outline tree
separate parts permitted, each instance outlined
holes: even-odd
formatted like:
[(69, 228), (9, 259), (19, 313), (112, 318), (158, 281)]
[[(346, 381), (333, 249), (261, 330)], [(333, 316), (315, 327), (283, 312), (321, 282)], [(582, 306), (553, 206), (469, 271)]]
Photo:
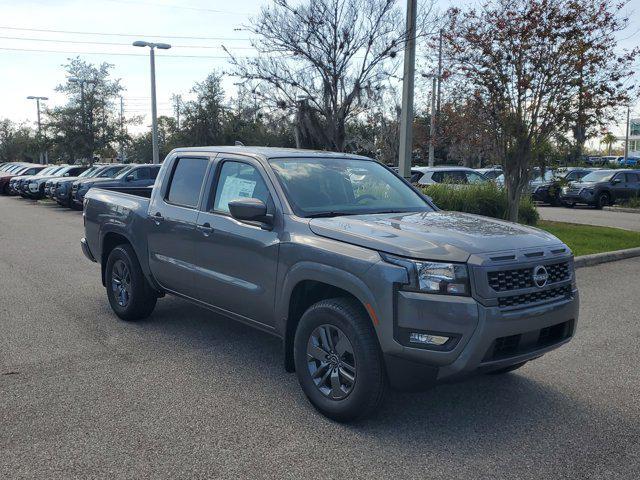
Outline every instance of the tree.
[[(298, 146), (344, 151), (346, 144), (347, 123), (365, 111), (380, 92), (380, 84), (397, 66), (397, 54), (402, 50), (407, 37), (403, 15), (395, 0), (306, 0), (294, 7), (285, 0), (274, 0), (272, 6), (263, 8), (260, 15), (246, 28), (258, 38), (252, 43), (259, 56), (244, 61), (230, 53), (234, 74), (250, 82), (256, 94), (268, 105), (296, 114)], [(425, 31), (428, 11), (420, 16), (419, 35)]]
[[(541, 149), (554, 134), (568, 130), (575, 121), (576, 105), (580, 98), (580, 79), (600, 66), (602, 52), (611, 53), (616, 43), (610, 38), (612, 26), (603, 19), (619, 14), (619, 7), (608, 0), (599, 0), (597, 9), (585, 8), (587, 2), (574, 0), (487, 0), (478, 8), (473, 8), (463, 13), (456, 9), (449, 11), (450, 24), (446, 38), (455, 61), (469, 86), (476, 91), (478, 100), (485, 111), (497, 153), (503, 164), (509, 206), (507, 218), (517, 222), (519, 199), (529, 180), (532, 161), (537, 157), (536, 150)], [(604, 76), (599, 83), (602, 87), (598, 93), (605, 104), (612, 104), (620, 99), (623, 87), (617, 78), (608, 82)], [(598, 14), (586, 15), (584, 9)], [(590, 54), (595, 48), (600, 54)]]
[(17, 161), (36, 162), (40, 152), (37, 135), (30, 127), (23, 124), (16, 124), (7, 118), (0, 120), (0, 163)]
[(617, 137), (610, 132), (606, 131), (608, 132), (605, 132), (601, 140), (601, 142), (605, 144), (607, 147), (607, 155), (611, 156), (612, 152), (612, 145), (618, 141)]
[(73, 58), (64, 67), (69, 77), (89, 81), (83, 84), (67, 82), (56, 87), (57, 91), (65, 93), (70, 98), (65, 106), (45, 110), (45, 126), (49, 140), (58, 158), (73, 162), (78, 158), (92, 161), (95, 154), (113, 151), (113, 145), (121, 140), (122, 133), (115, 106), (117, 100), (123, 89), (119, 79), (113, 80), (110, 75), (113, 65), (106, 63), (95, 66), (79, 58)]
[(221, 75), (213, 71), (204, 81), (196, 83), (191, 92), (196, 96), (195, 100), (188, 102), (184, 105), (180, 131), (181, 137), (186, 145), (214, 145), (223, 143), (223, 128), (226, 112), (224, 104), (225, 98), (225, 93), (221, 85)]

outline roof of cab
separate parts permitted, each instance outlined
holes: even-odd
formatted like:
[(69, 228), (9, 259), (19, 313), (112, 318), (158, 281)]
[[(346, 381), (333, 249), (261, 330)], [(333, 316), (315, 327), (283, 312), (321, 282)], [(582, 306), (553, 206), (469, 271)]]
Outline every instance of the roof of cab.
[(265, 159), (280, 158), (291, 158), (298, 157), (315, 158), (319, 159), (324, 158), (354, 158), (372, 160), (371, 158), (353, 154), (313, 150), (276, 147), (242, 146), (205, 146), (201, 147), (183, 147), (174, 149), (171, 153), (178, 152), (195, 152), (218, 153), (223, 153), (254, 156), (261, 157)]

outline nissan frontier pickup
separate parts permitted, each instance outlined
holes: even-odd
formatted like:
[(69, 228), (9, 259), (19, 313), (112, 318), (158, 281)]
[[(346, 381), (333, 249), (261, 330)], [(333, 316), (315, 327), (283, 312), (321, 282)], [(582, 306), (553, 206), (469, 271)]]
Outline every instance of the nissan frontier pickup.
[(91, 188), (84, 200), (85, 237), (80, 242), (85, 256), (101, 265), (102, 281), (113, 312), (124, 321), (135, 321), (151, 315), (158, 299), (169, 293), (281, 338), (285, 369), (295, 373), (306, 396), (317, 410), (337, 421), (351, 421), (375, 413), (388, 389), (416, 390), (477, 374), (510, 372), (568, 342), (575, 333), (579, 301), (571, 250), (556, 237), (535, 228), (479, 216), (439, 210), (428, 198), (393, 171), (373, 159), (353, 155), (288, 149), (239, 147), (202, 147), (174, 149), (164, 161), (154, 186), (134, 192)]

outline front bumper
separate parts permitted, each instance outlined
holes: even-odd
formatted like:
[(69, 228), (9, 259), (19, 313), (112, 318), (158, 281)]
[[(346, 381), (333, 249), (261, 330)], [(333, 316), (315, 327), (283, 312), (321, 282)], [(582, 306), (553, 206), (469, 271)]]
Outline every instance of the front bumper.
[[(576, 288), (572, 256), (563, 244), (541, 248), (473, 255), (468, 262), (473, 297), (441, 295), (407, 291), (401, 288), (404, 271), (393, 270), (382, 262), (368, 272), (374, 298), (376, 314), (380, 319), (376, 332), (385, 360), (389, 380), (392, 387), (402, 390), (423, 390), (437, 383), (459, 380), (475, 374), (500, 369), (539, 357), (569, 341), (573, 337), (578, 320), (579, 296)], [(530, 283), (531, 271), (540, 265), (547, 266), (550, 281), (540, 288)], [(411, 340), (411, 333), (450, 338), (444, 345), (415, 344)], [(392, 293), (383, 288), (380, 278), (390, 279), (395, 286)], [(514, 258), (504, 260), (507, 252)]]
[(574, 204), (578, 203), (585, 204), (592, 204), (596, 203), (596, 196), (595, 192), (592, 192), (583, 190), (579, 192), (562, 192), (560, 195), (560, 200), (565, 203)]
[(407, 328), (458, 336), (454, 347), (448, 351), (438, 351), (402, 346), (398, 352), (386, 352), (385, 356), (390, 383), (398, 390), (417, 390), (429, 387), (435, 383), (462, 379), (473, 374), (496, 370), (536, 358), (568, 342), (573, 336), (578, 318), (579, 298), (577, 290), (572, 290), (570, 297), (535, 307), (506, 312), (497, 307), (487, 307), (467, 298), (462, 304), (436, 304), (415, 298), (405, 298), (400, 300), (402, 315), (414, 319), (411, 326), (399, 319), (398, 324), (405, 324)]

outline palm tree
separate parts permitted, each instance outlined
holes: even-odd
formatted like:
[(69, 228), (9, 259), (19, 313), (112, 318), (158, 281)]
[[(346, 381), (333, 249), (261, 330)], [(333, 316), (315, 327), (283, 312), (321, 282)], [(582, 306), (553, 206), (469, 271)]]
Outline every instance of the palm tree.
[(611, 156), (612, 149), (612, 145), (616, 142), (618, 141), (617, 137), (610, 132), (606, 132), (602, 138), (601, 140), (606, 146), (607, 144), (608, 151), (607, 155)]

